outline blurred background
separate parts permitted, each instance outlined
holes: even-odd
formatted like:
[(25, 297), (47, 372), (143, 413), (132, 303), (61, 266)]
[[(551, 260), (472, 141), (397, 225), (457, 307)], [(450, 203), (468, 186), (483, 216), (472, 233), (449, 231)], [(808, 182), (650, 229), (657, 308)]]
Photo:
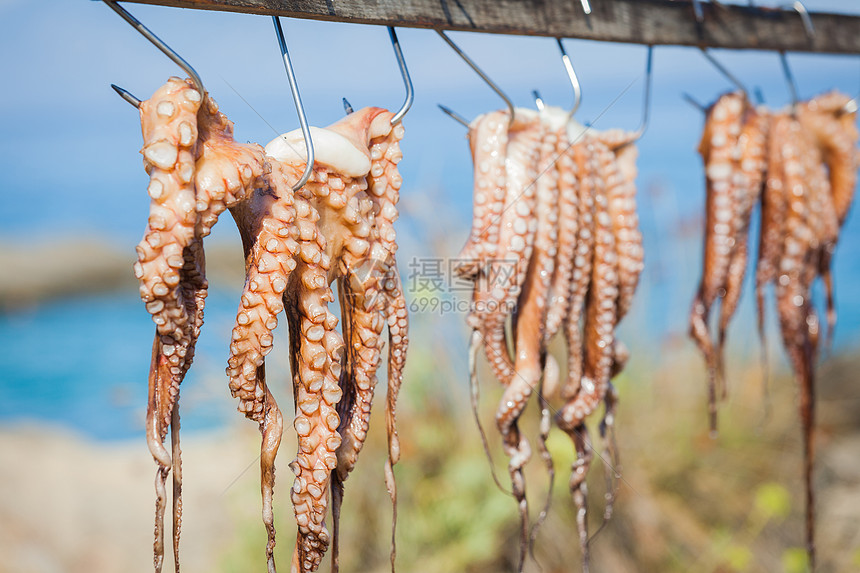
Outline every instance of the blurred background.
[[(0, 335), (0, 572), (150, 570), (154, 465), (145, 443), (143, 427), (152, 323), (140, 300), (131, 267), (148, 212), (138, 113), (108, 88), (114, 82), (144, 99), (179, 69), (100, 2), (0, 0)], [(650, 126), (639, 146), (639, 211), (645, 237), (646, 266), (633, 311), (621, 329), (633, 357), (617, 384), (622, 395), (616, 430), (624, 469), (614, 518), (592, 542), (595, 571), (804, 571), (800, 434), (795, 390), (772, 315), (768, 331), (768, 384), (755, 329), (749, 282), (730, 334), (728, 398), (723, 406), (719, 439), (707, 435), (704, 364), (686, 337), (686, 319), (700, 269), (705, 179), (696, 149), (703, 121), (701, 112), (681, 99), (685, 91), (706, 105), (732, 86), (695, 49), (658, 47), (655, 52)], [(502, 106), (496, 95), (430, 30), (398, 30), (415, 88), (415, 105), (404, 120), (399, 261), (413, 311), (409, 358), (399, 414), (403, 456), (397, 470), (399, 489), (398, 567), (404, 571), (511, 571), (517, 559), (515, 503), (495, 488), (469, 408), (464, 314), (453, 304), (469, 295), (426, 280), (430, 262), (455, 256), (467, 235), (471, 217), (471, 162), (464, 128), (436, 109), (441, 102), (467, 118)], [(239, 235), (226, 218), (206, 241), (210, 295), (194, 365), (182, 387), (185, 499), (182, 555), (186, 571), (262, 571), (265, 534), (260, 519), (257, 428), (235, 411), (224, 372), (229, 336), (244, 277)], [(856, 375), (860, 362), (860, 218), (855, 207), (844, 228), (835, 263), (839, 322), (833, 347), (820, 358), (816, 480), (821, 571), (860, 570), (860, 429)], [(132, 5), (127, 8), (194, 66), (220, 107), (236, 123), (236, 140), (263, 143), (298, 126), (270, 17)], [(400, 107), (404, 91), (385, 28), (283, 19), (309, 122), (324, 126), (343, 116), (343, 96), (355, 106)], [(639, 126), (646, 51), (645, 47), (566, 40), (584, 91), (578, 118), (600, 129)], [(450, 35), (521, 106), (534, 107), (531, 91), (538, 88), (547, 104), (571, 106), (572, 93), (553, 39), (454, 33)], [(343, 571), (387, 571), (390, 509), (383, 481), (384, 423), (375, 417), (362, 459), (346, 486), (341, 562)], [(557, 472), (550, 515), (538, 534), (528, 571), (576, 571), (580, 567), (573, 512), (566, 485), (573, 456), (571, 443), (558, 431), (549, 438)], [(789, 58), (804, 99), (834, 88), (853, 95), (860, 90), (860, 57), (791, 54)], [(777, 56), (771, 52), (714, 52), (740, 80), (761, 90), (769, 107), (782, 108), (790, 98)], [(288, 495), (295, 438), (287, 433), (281, 452), (275, 498), (281, 567), (289, 563), (294, 527)], [(291, 411), (285, 328), (281, 328), (267, 364), (282, 410)], [(534, 517), (548, 492), (548, 476), (535, 459), (527, 476)], [(603, 500), (603, 469), (598, 460), (591, 473), (592, 532), (599, 524)], [(808, 10), (860, 13), (856, 1), (807, 1)], [(498, 385), (487, 381), (482, 396), (482, 420), (491, 430)], [(497, 471), (506, 474), (498, 439), (489, 433)], [(523, 424), (535, 436), (537, 420), (531, 406)]]

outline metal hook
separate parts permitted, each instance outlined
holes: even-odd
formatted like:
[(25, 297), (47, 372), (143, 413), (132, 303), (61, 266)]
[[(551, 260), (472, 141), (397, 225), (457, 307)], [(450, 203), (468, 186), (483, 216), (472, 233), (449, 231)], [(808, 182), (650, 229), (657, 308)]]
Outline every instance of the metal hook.
[(790, 92), (792, 109), (796, 108), (799, 99), (797, 85), (794, 77), (789, 65), (785, 51), (780, 51), (779, 54), (780, 61), (783, 72), (785, 78)]
[(748, 100), (748, 91), (744, 84), (735, 76), (721, 63), (704, 47), (700, 47), (700, 49), (705, 58), (728, 80), (744, 93)]
[(406, 98), (401, 108), (395, 113), (390, 122), (392, 126), (397, 125), (402, 119), (411, 107), (414, 100), (414, 93), (413, 86), (397, 36), (394, 27), (389, 26), (388, 29), (391, 41), (406, 89)]
[[(797, 85), (787, 59), (787, 55), (785, 51), (780, 51), (779, 56), (784, 75), (790, 91), (792, 106), (792, 111), (796, 108), (799, 98)], [(806, 34), (809, 41), (813, 42), (815, 38), (815, 31), (812, 21), (806, 8), (800, 0), (797, 0), (790, 5), (800, 16)]]
[[(566, 52), (562, 42), (561, 38), (556, 38), (557, 43), (562, 55), (562, 61), (572, 86), (574, 94), (574, 102), (573, 106), (568, 114), (569, 119), (575, 114), (581, 103), (581, 86), (577, 77), (570, 58)], [(536, 107), (540, 110), (544, 109), (545, 105), (537, 90), (533, 90), (532, 93), (535, 99)]]
[(135, 107), (139, 108), (141, 104), (141, 100), (129, 92), (129, 91), (114, 84), (110, 84), (112, 89), (126, 101)]
[(543, 111), (546, 107), (544, 102), (538, 90), (533, 90), (532, 93), (536, 106), (539, 111)]
[(648, 48), (646, 63), (646, 76), (645, 80), (646, 84), (643, 99), (643, 114), (640, 126), (635, 133), (637, 141), (643, 136), (647, 128), (650, 115), (651, 88), (652, 82), (653, 45), (649, 45)]
[(437, 32), (462, 59), (505, 101), (510, 114), (510, 124), (513, 124), (514, 118), (514, 105), (508, 97), (477, 65), (477, 64), (466, 55), (442, 30), (436, 30)]
[(436, 105), (445, 113), (468, 129), (470, 126), (468, 121), (458, 114), (449, 108), (441, 104)]
[[(196, 88), (202, 96), (206, 93), (200, 77), (190, 64), (180, 56), (125, 9), (112, 0), (103, 0), (107, 5), (124, 19), (142, 35), (174, 62), (190, 77)], [(126, 101), (130, 101), (121, 93), (120, 94)]]
[(590, 16), (592, 10), (590, 5), (589, 0), (581, 0), (582, 9), (586, 16)]
[(288, 51), (282, 28), (278, 16), (272, 16), (289, 83), (304, 139), (307, 153), (306, 166), (302, 176), (299, 180), (292, 188), (293, 191), (298, 191), (308, 180), (313, 170), (314, 160), (314, 151), (313, 144), (306, 116), (297, 85), (296, 79)]
[(682, 92), (682, 97), (686, 102), (700, 110), (703, 113), (707, 113), (708, 108), (693, 97), (693, 96), (686, 92)]
[(809, 13), (805, 6), (800, 0), (797, 0), (792, 3), (791, 7), (800, 15), (807, 38), (812, 42), (815, 38), (815, 30)]
[(698, 25), (704, 24), (704, 13), (701, 5), (700, 0), (692, 0), (693, 9), (695, 18)]
[(556, 38), (557, 43), (562, 55), (562, 61), (571, 83), (574, 93), (574, 105), (569, 113), (569, 117), (573, 116), (580, 106), (581, 102), (581, 86), (577, 77), (570, 58), (564, 48), (561, 38)]

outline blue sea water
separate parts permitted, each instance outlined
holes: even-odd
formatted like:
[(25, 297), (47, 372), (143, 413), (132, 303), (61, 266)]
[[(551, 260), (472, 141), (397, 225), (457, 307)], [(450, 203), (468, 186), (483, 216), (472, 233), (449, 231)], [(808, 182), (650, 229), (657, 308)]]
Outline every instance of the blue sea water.
[[(134, 290), (56, 300), (0, 315), (0, 422), (21, 421), (45, 422), (74, 430), (99, 439), (122, 439), (143, 436), (148, 373), (154, 326)], [(183, 401), (183, 413), (189, 413), (182, 426), (191, 430), (215, 427), (224, 423), (232, 407), (224, 381), (224, 396), (211, 393), (203, 382), (204, 378), (223, 378), (229, 332), (227, 317), (235, 312), (237, 293), (213, 290), (208, 298), (208, 322), (198, 342), (198, 358), (181, 391), (191, 397)]]

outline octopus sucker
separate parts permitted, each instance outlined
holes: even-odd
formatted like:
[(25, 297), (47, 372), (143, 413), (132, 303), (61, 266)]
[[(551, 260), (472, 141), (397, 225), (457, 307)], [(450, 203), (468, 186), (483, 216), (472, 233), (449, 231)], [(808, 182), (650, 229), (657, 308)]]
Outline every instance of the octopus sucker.
[(737, 202), (734, 174), (739, 140), (743, 126), (743, 121), (748, 104), (742, 93), (727, 93), (720, 97), (709, 110), (699, 150), (704, 162), (707, 182), (706, 201), (706, 220), (702, 277), (690, 314), (690, 334), (704, 356), (708, 371), (708, 404), (711, 432), (717, 432), (717, 357), (708, 327), (710, 309), (716, 300), (724, 295), (735, 237)]
[[(179, 385), (190, 366), (202, 324), (207, 288), (203, 240), (226, 209), (230, 210), (244, 245), (246, 279), (231, 337), (227, 372), (231, 392), (239, 401), (239, 410), (260, 426), (262, 518), (267, 534), (266, 557), (268, 572), (275, 573), (274, 464), (283, 431), (283, 417), (266, 379), (265, 358), (273, 349), (273, 332), (283, 311), (288, 319), (298, 453), (290, 466), (296, 476), (291, 493), (298, 529), (292, 569), (299, 573), (316, 571), (331, 540), (325, 523), (329, 487), (338, 507), (337, 486), (351, 471), (365, 438), (385, 325), (389, 328), (389, 394), (386, 406), (389, 452), (384, 479), (396, 508), (393, 466), (400, 458), (394, 413), (408, 345), (407, 308), (394, 257), (397, 249), (394, 225), (402, 179), (398, 171), (404, 127), (391, 124), (392, 113), (380, 108), (366, 108), (327, 128), (311, 128), (318, 153), (312, 176), (302, 190), (292, 190), (305, 167), (301, 136), (292, 131), (265, 146), (235, 143), (232, 124), (208, 95), (197, 92), (190, 81), (172, 78), (141, 106), (144, 164), (150, 178), (151, 214), (134, 269), (141, 286), (141, 296), (157, 327), (152, 349), (147, 414), (147, 441), (157, 464), (154, 563), (157, 572), (163, 567), (165, 513), (169, 472), (173, 471), (173, 549), (178, 572), (178, 545), (182, 511), (178, 397)], [(335, 300), (330, 284), (339, 282), (348, 352), (329, 304)], [(164, 445), (168, 426), (171, 430), (171, 452)], [(392, 569), (395, 554), (392, 528)]]

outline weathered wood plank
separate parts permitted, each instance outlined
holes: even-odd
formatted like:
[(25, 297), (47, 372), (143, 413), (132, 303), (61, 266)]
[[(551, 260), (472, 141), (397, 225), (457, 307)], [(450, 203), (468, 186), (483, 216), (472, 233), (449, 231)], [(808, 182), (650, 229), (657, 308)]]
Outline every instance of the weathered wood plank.
[(702, 25), (696, 24), (691, 2), (664, 0), (596, 0), (590, 3), (594, 12), (586, 19), (577, 0), (123, 0), (123, 1), (189, 8), (284, 16), (288, 17), (369, 24), (506, 34), (576, 38), (623, 43), (700, 46), (733, 49), (751, 49), (830, 53), (860, 53), (860, 17), (822, 13), (811, 13), (816, 35), (811, 39), (807, 37), (800, 16), (794, 11), (702, 3), (705, 19)]

